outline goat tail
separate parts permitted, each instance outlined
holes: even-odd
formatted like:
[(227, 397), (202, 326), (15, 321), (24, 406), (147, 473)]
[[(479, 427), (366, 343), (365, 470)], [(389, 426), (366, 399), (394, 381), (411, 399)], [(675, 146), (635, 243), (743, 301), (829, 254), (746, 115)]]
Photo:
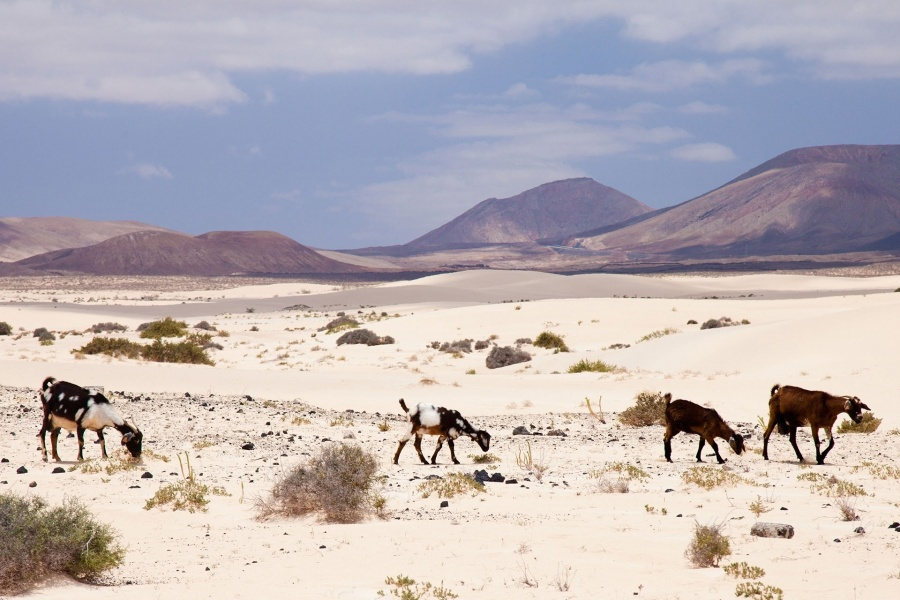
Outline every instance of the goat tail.
[(403, 398), (402, 397), (399, 401), (400, 404), (405, 413), (409, 413), (409, 410)]
[(780, 384), (775, 384), (771, 389), (770, 396), (774, 396), (779, 392), (781, 388)]
[(47, 377), (43, 382), (42, 387), (42, 391), (45, 391), (50, 387), (56, 382), (56, 379), (52, 377)]

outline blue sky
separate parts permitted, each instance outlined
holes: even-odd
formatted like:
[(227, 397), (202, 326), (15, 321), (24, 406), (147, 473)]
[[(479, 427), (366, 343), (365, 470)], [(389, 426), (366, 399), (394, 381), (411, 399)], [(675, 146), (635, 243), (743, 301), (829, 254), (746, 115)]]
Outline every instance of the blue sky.
[(587, 175), (656, 208), (677, 204), (708, 191), (787, 150), (816, 144), (900, 144), (900, 4), (894, 0), (757, 0), (423, 1), (156, 0), (67, 2), (0, 0), (0, 216), (69, 216), (100, 220), (138, 220), (192, 234), (218, 230), (275, 230), (307, 245), (333, 249), (404, 243), (440, 225), (488, 197), (504, 198), (552, 180)]

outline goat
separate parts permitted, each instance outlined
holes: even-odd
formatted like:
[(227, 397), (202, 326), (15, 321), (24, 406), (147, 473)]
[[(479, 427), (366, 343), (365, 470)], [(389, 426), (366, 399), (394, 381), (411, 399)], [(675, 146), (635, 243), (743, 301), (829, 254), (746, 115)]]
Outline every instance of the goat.
[(57, 451), (57, 440), (61, 428), (76, 432), (79, 446), (78, 460), (83, 461), (83, 435), (85, 430), (96, 431), (100, 442), (102, 458), (108, 459), (103, 429), (111, 426), (123, 434), (122, 443), (135, 459), (140, 456), (142, 448), (142, 433), (134, 424), (125, 419), (103, 394), (65, 381), (57, 381), (52, 377), (47, 377), (42, 384), (41, 398), (43, 410), (43, 421), (39, 435), (43, 462), (48, 460), (45, 439), (46, 432), (50, 432), (53, 460), (61, 461)]
[[(789, 434), (790, 441), (800, 462), (804, 460), (796, 442), (796, 431), (799, 426), (810, 425), (815, 448), (817, 464), (824, 464), (825, 457), (834, 445), (832, 428), (839, 414), (846, 413), (856, 423), (861, 423), (863, 416), (862, 410), (872, 410), (857, 397), (845, 396), (835, 396), (822, 391), (811, 391), (795, 386), (781, 386), (777, 384), (772, 387), (769, 403), (769, 421), (763, 437), (763, 459), (768, 460), (767, 446), (770, 435), (777, 425), (779, 434)], [(824, 451), (820, 451), (820, 441), (818, 433), (819, 428), (824, 428), (829, 442)]]
[(729, 426), (714, 409), (705, 408), (689, 401), (680, 399), (673, 401), (670, 393), (666, 393), (664, 397), (666, 401), (665, 413), (666, 429), (664, 437), (664, 451), (666, 460), (671, 463), (671, 439), (679, 432), (696, 434), (700, 437), (699, 446), (696, 456), (697, 462), (703, 462), (701, 455), (704, 444), (708, 442), (714, 451), (719, 464), (725, 463), (719, 452), (715, 439), (717, 437), (727, 440), (733, 451), (739, 456), (744, 450), (744, 444), (743, 437)]
[(415, 435), (414, 446), (422, 464), (429, 464), (422, 453), (421, 446), (422, 437), (426, 434), (439, 436), (436, 448), (431, 458), (431, 464), (436, 464), (436, 458), (442, 447), (443, 441), (447, 440), (453, 463), (460, 464), (455, 455), (454, 446), (454, 440), (461, 435), (466, 435), (478, 443), (482, 450), (488, 452), (490, 443), (490, 434), (482, 430), (476, 430), (458, 411), (423, 403), (419, 404), (411, 410), (406, 405), (402, 397), (399, 402), (404, 411), (409, 415), (409, 429), (400, 440), (392, 462), (397, 465), (401, 452), (408, 441)]

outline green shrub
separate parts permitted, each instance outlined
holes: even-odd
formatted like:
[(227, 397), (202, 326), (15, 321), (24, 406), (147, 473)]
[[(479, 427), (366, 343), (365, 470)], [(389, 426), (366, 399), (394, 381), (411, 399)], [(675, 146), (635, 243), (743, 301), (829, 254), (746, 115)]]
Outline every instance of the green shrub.
[(635, 405), (626, 409), (619, 415), (619, 419), (623, 424), (636, 427), (648, 426), (665, 423), (665, 408), (666, 404), (663, 394), (656, 392), (643, 391), (637, 395)]
[(79, 349), (72, 351), (76, 353), (91, 355), (102, 354), (114, 357), (122, 357), (134, 359), (140, 358), (144, 346), (140, 344), (124, 338), (114, 338), (98, 337), (93, 339)]
[(331, 334), (349, 329), (353, 329), (359, 327), (359, 322), (353, 318), (341, 315), (327, 324), (324, 329), (327, 334)]
[(66, 498), (60, 506), (50, 508), (41, 497), (22, 497), (4, 492), (0, 497), (0, 595), (13, 594), (25, 591), (53, 573), (62, 573), (81, 579), (92, 580), (102, 572), (120, 565), (126, 550), (118, 543), (116, 532), (106, 524), (98, 522), (79, 499)]
[(608, 364), (601, 360), (591, 360), (583, 359), (569, 367), (568, 373), (595, 372), (605, 373), (610, 372), (617, 372), (620, 370), (617, 366)]
[(783, 590), (777, 587), (755, 581), (738, 583), (735, 590), (735, 596), (749, 598), (752, 600), (783, 600)]
[(701, 525), (695, 522), (695, 526), (692, 540), (685, 552), (686, 556), (693, 566), (698, 568), (718, 566), (720, 559), (731, 554), (729, 538), (721, 533), (724, 524), (714, 525)]
[(159, 339), (165, 337), (181, 337), (187, 334), (187, 324), (183, 321), (176, 321), (170, 317), (166, 317), (165, 319), (158, 321), (142, 324), (139, 328), (141, 338), (152, 339)]
[(563, 337), (552, 332), (544, 331), (537, 336), (532, 343), (533, 346), (549, 349), (554, 349), (559, 352), (569, 352), (570, 350), (566, 344)]
[(144, 359), (156, 362), (213, 365), (215, 364), (201, 346), (188, 341), (176, 343), (164, 342), (157, 338), (152, 344), (144, 346), (141, 350), (141, 355)]
[(744, 561), (740, 563), (732, 563), (723, 566), (723, 572), (736, 578), (747, 579), (758, 579), (765, 576), (765, 570), (760, 567), (750, 565)]
[(840, 434), (851, 433), (871, 433), (877, 430), (883, 420), (880, 418), (875, 418), (871, 412), (863, 413), (862, 420), (858, 424), (848, 419), (843, 420), (839, 425), (836, 432)]
[(258, 518), (264, 519), (273, 515), (288, 516), (304, 516), (317, 512), (326, 523), (356, 523), (372, 512), (381, 513), (384, 507), (384, 497), (373, 492), (378, 466), (377, 458), (356, 445), (340, 443), (324, 447), (305, 464), (295, 467), (276, 482), (267, 499), (260, 499), (257, 503)]
[(7, 336), (12, 334), (12, 329), (11, 325), (4, 321), (5, 322), (0, 322), (0, 335)]

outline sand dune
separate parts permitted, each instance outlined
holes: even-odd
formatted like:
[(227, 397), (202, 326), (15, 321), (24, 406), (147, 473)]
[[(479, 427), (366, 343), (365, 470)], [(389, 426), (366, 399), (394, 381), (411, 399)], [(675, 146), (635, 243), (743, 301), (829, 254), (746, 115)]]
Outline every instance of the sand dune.
[[(900, 469), (897, 341), (900, 319), (900, 277), (834, 278), (774, 274), (706, 277), (566, 276), (521, 272), (478, 271), (431, 276), (415, 281), (350, 288), (294, 282), (220, 289), (67, 291), (59, 294), (5, 291), (0, 316), (15, 332), (1, 339), (0, 448), (0, 490), (41, 494), (54, 501), (72, 493), (90, 503), (119, 530), (129, 547), (126, 563), (110, 575), (108, 589), (59, 580), (32, 592), (31, 597), (254, 597), (267, 593), (304, 598), (377, 598), (387, 576), (405, 575), (445, 586), (463, 598), (732, 598), (737, 581), (717, 569), (693, 569), (683, 556), (694, 524), (724, 523), (734, 554), (724, 562), (743, 561), (766, 569), (765, 583), (783, 588), (785, 598), (883, 597), (898, 590), (900, 566), (892, 551), (900, 538), (888, 525), (900, 519), (897, 478), (879, 479), (869, 464)], [(135, 472), (50, 474), (54, 465), (40, 462), (34, 438), (41, 423), (35, 389), (47, 375), (142, 397), (134, 402), (116, 394), (113, 401), (140, 423), (152, 453)], [(326, 525), (313, 520), (254, 521), (253, 502), (280, 474), (329, 441), (348, 434), (378, 456), (391, 518), (354, 525)], [(390, 462), (404, 422), (399, 399), (454, 407), (493, 435), (494, 471), (519, 480), (517, 485), (491, 484), (483, 495), (451, 498), (447, 508), (417, 492), (423, 477), (479, 469), (470, 457), (481, 452), (468, 440), (457, 443), (462, 466), (451, 466), (445, 450), (437, 467), (418, 465), (410, 446), (397, 467)], [(840, 435), (825, 466), (798, 466), (786, 437), (773, 437), (769, 462), (762, 461), (759, 419), (766, 419), (769, 388), (776, 382), (860, 396), (884, 422), (875, 434)], [(662, 458), (662, 427), (634, 429), (619, 425), (616, 417), (642, 390), (663, 391), (713, 407), (748, 436), (748, 453), (736, 457), (721, 443), (728, 470), (744, 483), (705, 490), (681, 478), (694, 466), (697, 436), (676, 436), (673, 465)], [(113, 321), (129, 326), (124, 336), (137, 340), (137, 325), (164, 316), (208, 322), (224, 332), (214, 367), (158, 364), (72, 354), (94, 336), (83, 332), (95, 323)], [(200, 478), (232, 495), (212, 498), (207, 514), (142, 509), (157, 487), (180, 477), (174, 456), (187, 451)], [(473, 338), (506, 346), (546, 330), (565, 336), (570, 353), (522, 346), (534, 356), (529, 362), (494, 370), (485, 368), (486, 349), (455, 357), (432, 348), (431, 343)], [(861, 521), (844, 522), (830, 497), (811, 490), (805, 473), (818, 473), (857, 483), (869, 494), (854, 499)], [(318, 331), (340, 311), (359, 318), (365, 327), (397, 341), (385, 346), (336, 346), (337, 335)], [(650, 475), (623, 495), (597, 492), (596, 472), (621, 460), (642, 468)], [(791, 523), (798, 533), (792, 540), (762, 539), (748, 534), (756, 518), (747, 508), (758, 498), (769, 511), (759, 519)], [(550, 468), (540, 481), (516, 463), (527, 439)], [(615, 373), (566, 373), (581, 360), (599, 360), (622, 367)], [(511, 435), (519, 424), (541, 433), (560, 428), (568, 437)], [(701, 323), (722, 316), (745, 324), (701, 331)], [(586, 397), (607, 412), (607, 425), (597, 423), (583, 405)], [(44, 347), (30, 333), (40, 326), (55, 332), (58, 340)], [(74, 439), (61, 441), (63, 459), (75, 458)], [(814, 454), (808, 432), (798, 439), (808, 458)], [(100, 450), (89, 443), (86, 456), (96, 457)]]

